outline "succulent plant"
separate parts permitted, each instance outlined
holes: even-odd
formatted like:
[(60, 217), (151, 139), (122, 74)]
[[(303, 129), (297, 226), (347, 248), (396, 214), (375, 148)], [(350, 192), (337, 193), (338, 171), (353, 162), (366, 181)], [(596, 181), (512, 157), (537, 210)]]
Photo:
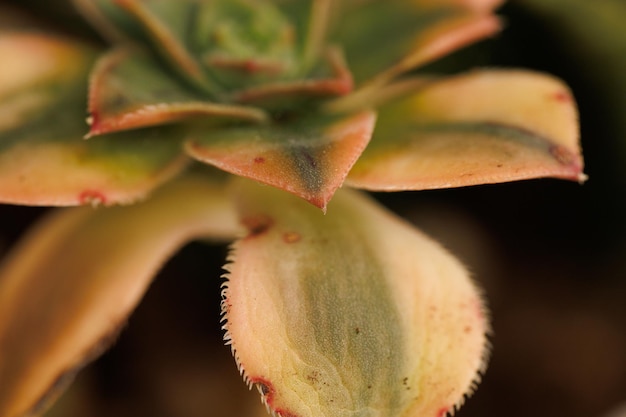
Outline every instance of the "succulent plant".
[(75, 0), (75, 5), (109, 44), (109, 50), (76, 38), (41, 31), (15, 13), (0, 19), (0, 179), (0, 201), (9, 204), (74, 207), (53, 212), (32, 230), (6, 259), (0, 273), (0, 416), (40, 415), (70, 381), (78, 369), (107, 348), (165, 260), (190, 239), (234, 240), (226, 268), (222, 305), (225, 335), (246, 383), (256, 386), (270, 411), (283, 417), (342, 416), (442, 416), (456, 409), (478, 381), (488, 353), (486, 308), (465, 267), (443, 248), (354, 188), (375, 191), (420, 190), (545, 177), (583, 181), (575, 103), (568, 88), (554, 77), (523, 70), (481, 70), (445, 77), (418, 70), (453, 51), (497, 33), (502, 25), (494, 13), (498, 0), (299, 0)]

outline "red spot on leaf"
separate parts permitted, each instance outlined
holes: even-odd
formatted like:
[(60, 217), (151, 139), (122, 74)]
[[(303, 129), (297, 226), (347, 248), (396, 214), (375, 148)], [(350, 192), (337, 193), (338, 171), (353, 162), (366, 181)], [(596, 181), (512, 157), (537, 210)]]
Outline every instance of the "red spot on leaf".
[(295, 232), (287, 232), (283, 234), (283, 241), (286, 243), (295, 243), (301, 240), (301, 235)]
[(557, 101), (566, 103), (572, 101), (572, 97), (571, 96), (568, 92), (564, 91), (560, 91), (553, 94), (551, 97)]
[(275, 391), (273, 386), (271, 382), (270, 382), (264, 378), (258, 377), (249, 378), (251, 382), (256, 385), (259, 391), (264, 398), (266, 403), (270, 406), (273, 400)]
[(90, 204), (96, 206), (102, 204), (106, 204), (107, 200), (106, 196), (101, 192), (96, 190), (86, 190), (81, 192), (78, 198), (80, 205)]
[(442, 417), (446, 416), (447, 413), (449, 409), (449, 407), (443, 407), (437, 411), (436, 417)]
[(270, 228), (273, 223), (273, 219), (266, 215), (260, 214), (262, 215), (249, 216), (242, 219), (242, 224), (250, 231), (249, 237), (259, 236), (264, 233)]
[(254, 160), (254, 162), (260, 164), (260, 163), (264, 163), (265, 162), (265, 158), (263, 157), (255, 157)]

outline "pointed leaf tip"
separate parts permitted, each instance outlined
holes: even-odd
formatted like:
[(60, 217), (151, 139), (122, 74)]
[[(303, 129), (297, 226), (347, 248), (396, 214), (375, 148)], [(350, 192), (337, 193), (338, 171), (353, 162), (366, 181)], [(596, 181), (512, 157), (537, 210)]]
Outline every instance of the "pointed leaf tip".
[(91, 75), (89, 94), (90, 129), (88, 137), (118, 131), (172, 123), (184, 120), (202, 118), (216, 123), (228, 121), (262, 122), (268, 117), (261, 109), (243, 106), (221, 104), (209, 101), (201, 94), (195, 93), (169, 74), (161, 70), (158, 62), (146, 53), (139, 50), (127, 48), (118, 48), (103, 56), (97, 63)]
[(408, 190), (453, 187), (547, 177), (584, 181), (583, 160), (579, 143), (578, 116), (575, 102), (570, 91), (561, 81), (549, 76), (529, 71), (511, 70), (473, 71), (420, 86), (407, 98), (380, 108), (381, 116), (373, 140), (354, 167), (347, 181), (352, 186), (374, 190)]
[(179, 133), (170, 127), (138, 133), (129, 133), (100, 137), (98, 141), (86, 141), (82, 139), (86, 129), (84, 122), (87, 74), (93, 63), (95, 52), (75, 40), (41, 33), (3, 32), (0, 36), (0, 53), (7, 61), (7, 65), (0, 65), (0, 134), (2, 141), (0, 152), (0, 202), (27, 205), (75, 205), (98, 201), (105, 204), (126, 203), (140, 199), (155, 187), (170, 179), (184, 168), (190, 160), (180, 153)]
[(441, 247), (370, 200), (354, 192), (338, 191), (326, 216), (302, 201), (276, 190), (241, 181), (235, 193), (240, 219), (249, 228), (249, 235), (234, 245), (223, 297), (226, 337), (246, 382), (257, 387), (269, 409), (276, 415), (304, 417), (393, 416), (417, 416), (440, 417), (453, 410), (474, 387), (485, 365), (487, 321), (482, 300), (464, 268)]
[(312, 118), (291, 124), (214, 130), (202, 129), (195, 132), (186, 144), (187, 153), (194, 158), (234, 174), (255, 180), (290, 192), (308, 201), (318, 207), (324, 209), (371, 138), (377, 114), (371, 111), (363, 112), (341, 118)]

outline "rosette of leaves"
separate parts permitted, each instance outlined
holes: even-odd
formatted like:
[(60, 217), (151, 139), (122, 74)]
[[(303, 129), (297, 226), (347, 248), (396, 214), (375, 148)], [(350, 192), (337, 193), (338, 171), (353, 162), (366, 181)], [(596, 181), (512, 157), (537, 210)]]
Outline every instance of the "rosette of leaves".
[(0, 42), (0, 201), (11, 204), (78, 207), (55, 211), (34, 228), (8, 256), (0, 272), (0, 415), (10, 417), (41, 414), (81, 366), (101, 353), (139, 301), (159, 267), (180, 246), (192, 239), (235, 240), (228, 263), (222, 303), (227, 338), (246, 383), (257, 386), (268, 409), (279, 416), (442, 416), (454, 410), (473, 389), (485, 364), (488, 325), (484, 303), (464, 267), (441, 247), (361, 193), (339, 187), (389, 191), (451, 187), (543, 177), (583, 180), (575, 104), (567, 87), (550, 76), (519, 70), (481, 70), (443, 78), (417, 69), (467, 45), (497, 33), (501, 25), (493, 11), (498, 1), (214, 0), (77, 0), (75, 5), (111, 45), (105, 50), (80, 40), (41, 31), (20, 18), (3, 14)]

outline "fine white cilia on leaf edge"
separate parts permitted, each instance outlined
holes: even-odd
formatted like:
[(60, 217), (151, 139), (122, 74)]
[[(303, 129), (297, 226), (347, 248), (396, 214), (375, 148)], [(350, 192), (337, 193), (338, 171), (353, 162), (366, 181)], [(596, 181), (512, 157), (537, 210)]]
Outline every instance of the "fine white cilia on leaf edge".
[(248, 230), (248, 235), (234, 243), (226, 270), (222, 307), (226, 342), (230, 344), (241, 373), (249, 386), (256, 385), (270, 411), (283, 417), (344, 416), (420, 416), (440, 417), (455, 410), (474, 389), (484, 368), (489, 349), (487, 338), (489, 327), (482, 299), (464, 267), (439, 245), (360, 194), (349, 191), (338, 191), (326, 216), (299, 199), (274, 190), (242, 181), (236, 187), (235, 198), (240, 220)]

